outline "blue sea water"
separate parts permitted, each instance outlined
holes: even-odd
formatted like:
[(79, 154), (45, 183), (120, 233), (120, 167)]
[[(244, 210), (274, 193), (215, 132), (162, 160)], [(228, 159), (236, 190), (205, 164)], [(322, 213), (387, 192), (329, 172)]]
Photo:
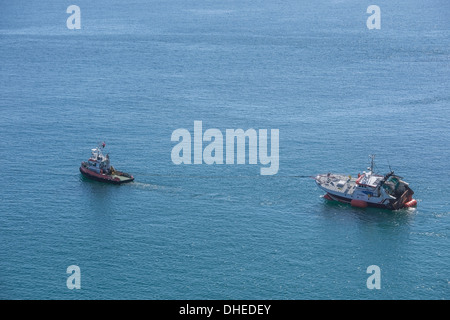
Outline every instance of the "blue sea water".
[[(0, 6), (0, 165), (1, 169), (0, 208), (0, 299), (448, 299), (450, 295), (449, 256), (450, 206), (450, 132), (450, 3), (446, 1), (331, 1), (207, 0), (147, 1), (1, 1)], [(280, 129), (279, 173), (272, 176), (260, 176), (261, 165), (173, 165), (171, 133), (180, 127), (193, 131), (194, 120), (203, 121), (203, 129)], [(329, 171), (355, 175), (369, 166), (368, 154), (376, 154), (376, 170), (385, 174), (390, 166), (409, 183), (418, 202), (417, 208), (394, 211), (355, 208), (326, 202), (310, 176)], [(115, 167), (135, 175), (134, 183), (119, 186), (102, 184), (82, 177), (78, 169), (93, 147), (103, 140)], [(81, 8), (81, 30), (68, 30), (66, 8), (73, 3)], [(373, 3), (381, 8), (381, 30), (368, 30), (366, 8)], [(75, 264), (81, 269), (81, 289), (68, 290), (66, 268)], [(381, 289), (369, 290), (366, 285), (369, 265), (380, 266)]]

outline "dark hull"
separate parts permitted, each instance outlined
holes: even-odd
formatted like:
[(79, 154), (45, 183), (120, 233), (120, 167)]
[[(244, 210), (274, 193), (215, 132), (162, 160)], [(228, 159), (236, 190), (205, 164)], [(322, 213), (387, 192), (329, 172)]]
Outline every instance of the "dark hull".
[(116, 174), (114, 175), (99, 174), (92, 171), (82, 166), (81, 165), (80, 170), (80, 171), (83, 175), (84, 176), (96, 181), (108, 183), (113, 184), (121, 184), (131, 182), (134, 180), (134, 177), (125, 173), (121, 172), (116, 172)]

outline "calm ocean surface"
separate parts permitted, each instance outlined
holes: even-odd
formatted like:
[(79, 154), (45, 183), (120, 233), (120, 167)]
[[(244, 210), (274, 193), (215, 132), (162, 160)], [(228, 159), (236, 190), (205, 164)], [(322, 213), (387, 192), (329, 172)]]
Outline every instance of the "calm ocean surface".
[[(450, 147), (450, 1), (438, 1), (279, 1), (143, 1), (0, 1), (0, 163), (2, 178), (0, 193), (0, 299), (450, 299)], [(280, 163), (277, 175), (260, 176), (261, 165), (173, 165), (171, 133), (180, 127), (193, 132), (194, 120), (203, 120), (203, 129), (280, 129)], [(329, 171), (355, 175), (367, 167), (370, 153), (376, 154), (376, 169), (384, 175), (390, 166), (410, 183), (419, 207), (394, 212), (376, 209), (358, 209), (342, 204), (328, 204), (310, 176)], [(133, 174), (136, 182), (121, 186), (107, 185), (82, 178), (78, 165), (89, 157), (91, 149), (104, 140), (115, 167)], [(68, 30), (66, 8), (73, 3), (81, 8), (81, 30)], [(381, 30), (368, 30), (366, 8), (373, 3), (381, 8)], [(81, 268), (81, 290), (68, 290), (66, 268), (72, 264)], [(366, 283), (369, 265), (380, 266), (381, 289), (368, 290)]]

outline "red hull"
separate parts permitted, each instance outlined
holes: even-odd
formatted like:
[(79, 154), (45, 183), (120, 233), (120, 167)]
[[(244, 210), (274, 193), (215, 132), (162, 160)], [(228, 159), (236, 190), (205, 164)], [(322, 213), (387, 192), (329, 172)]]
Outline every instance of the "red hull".
[(80, 172), (85, 176), (92, 179), (97, 181), (115, 184), (120, 184), (130, 182), (134, 180), (134, 177), (132, 176), (131, 175), (129, 179), (123, 180), (119, 179), (118, 177), (114, 177), (110, 175), (103, 174), (99, 174), (86, 168), (82, 166), (80, 168)]

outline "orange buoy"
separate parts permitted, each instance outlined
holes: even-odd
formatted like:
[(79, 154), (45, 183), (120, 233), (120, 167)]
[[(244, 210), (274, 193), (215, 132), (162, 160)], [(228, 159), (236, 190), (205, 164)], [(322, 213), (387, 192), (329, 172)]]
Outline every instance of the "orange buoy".
[(405, 207), (413, 207), (417, 206), (417, 200), (413, 199), (405, 203)]
[(357, 207), (366, 208), (368, 205), (366, 201), (361, 200), (357, 200), (353, 199), (350, 204), (353, 206)]

